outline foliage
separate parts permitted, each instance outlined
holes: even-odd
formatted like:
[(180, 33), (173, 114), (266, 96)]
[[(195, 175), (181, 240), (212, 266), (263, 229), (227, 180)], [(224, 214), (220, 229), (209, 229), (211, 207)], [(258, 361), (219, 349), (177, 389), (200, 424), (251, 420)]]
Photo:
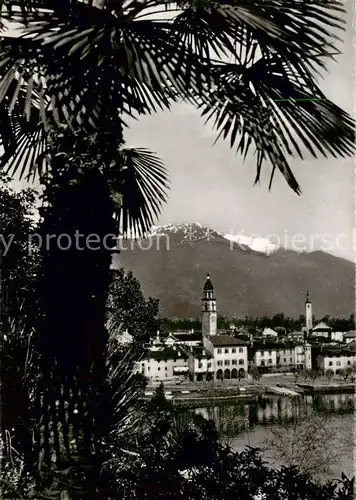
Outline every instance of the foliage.
[(125, 273), (123, 269), (112, 271), (112, 278), (109, 291), (107, 314), (108, 316), (108, 330), (113, 333), (127, 330), (134, 338), (146, 344), (159, 328), (159, 322), (156, 318), (158, 311), (158, 307), (159, 301), (150, 297), (147, 300), (142, 293), (139, 281), (133, 275), (131, 271)]
[(313, 413), (301, 419), (296, 419), (281, 426), (276, 426), (269, 429), (269, 436), (265, 439), (264, 446), (265, 450), (269, 453), (268, 457), (278, 460), (285, 465), (298, 467), (302, 472), (317, 476), (323, 474), (330, 473), (330, 467), (337, 462), (343, 451), (339, 445), (335, 442), (335, 447), (329, 446), (325, 447), (326, 442), (333, 442), (334, 438), (334, 430), (332, 420), (316, 413)]
[(28, 189), (17, 193), (11, 188), (8, 178), (0, 174), (0, 325), (1, 347), (0, 359), (1, 373), (1, 440), (3, 445), (0, 453), (5, 461), (4, 466), (7, 471), (17, 454), (28, 454), (32, 439), (30, 421), (31, 407), (33, 403), (33, 391), (37, 381), (37, 368), (36, 357), (33, 351), (32, 340), (34, 324), (34, 315), (37, 308), (34, 296), (35, 285), (39, 266), (38, 250), (31, 242), (35, 230), (34, 215), (35, 191)]
[(322, 500), (353, 499), (353, 481), (344, 477), (341, 483), (318, 484), (311, 477), (294, 466), (271, 469), (262, 459), (259, 451), (248, 447), (241, 453), (234, 452), (227, 446), (220, 443), (220, 438), (212, 421), (207, 421), (199, 415), (192, 414), (189, 427), (182, 428), (176, 424), (180, 408), (165, 399), (162, 384), (157, 390), (155, 396), (143, 406), (141, 424), (137, 426), (136, 444), (132, 436), (121, 455), (114, 458), (111, 467), (118, 471), (116, 482), (116, 495), (111, 498), (140, 499), (178, 499), (183, 498), (213, 500), (244, 498), (251, 500), (263, 499), (270, 500)]
[(340, 378), (341, 378), (345, 381), (350, 377), (351, 379), (351, 374), (352, 376), (354, 369), (350, 366), (343, 369), (342, 368), (339, 372)]
[[(276, 169), (280, 171), (292, 189), (299, 194), (300, 189), (287, 161), (288, 156), (304, 158), (304, 148), (314, 155), (350, 156), (353, 152), (354, 133), (352, 118), (326, 98), (316, 83), (316, 71), (325, 70), (325, 60), (338, 54), (335, 34), (329, 36), (326, 29), (343, 30), (343, 4), (339, 2), (317, 4), (311, 1), (280, 7), (280, 3), (222, 2), (191, 0), (175, 4), (164, 1), (132, 2), (101, 1), (33, 2), (29, 0), (9, 0), (3, 3), (2, 19), (22, 23), (24, 27), (24, 37), (17, 37), (7, 31), (3, 21), (2, 58), (1, 131), (4, 147), (3, 162), (18, 170), (17, 159), (22, 148), (28, 148), (28, 159), (21, 166), (22, 172), (34, 174), (36, 167), (42, 169), (47, 150), (46, 130), (65, 124), (74, 131), (113, 130), (122, 122), (121, 116), (149, 113), (183, 99), (195, 105), (206, 119), (213, 122), (220, 136), (230, 139), (231, 146), (245, 157), (252, 148), (256, 148), (256, 183), (260, 180), (262, 166), (267, 160), (273, 164), (271, 183)], [(159, 19), (153, 17), (156, 11), (166, 14)], [(307, 16), (309, 23), (306, 30), (304, 20)]]
[(262, 374), (261, 373), (257, 366), (254, 365), (249, 368), (249, 373), (254, 381), (255, 382), (256, 382), (261, 379)]
[[(287, 333), (295, 331), (301, 331), (305, 324), (305, 316), (301, 314), (299, 318), (286, 317), (283, 313), (278, 313), (270, 317), (258, 317), (248, 316), (244, 318), (222, 316), (218, 315), (218, 328), (224, 329), (228, 329), (231, 324), (235, 325), (236, 329), (242, 328), (258, 330), (262, 330), (265, 328), (276, 328), (281, 327), (286, 329)], [(193, 329), (200, 330), (200, 322), (199, 318), (164, 318), (161, 319), (162, 328), (168, 331)], [(352, 314), (348, 319), (342, 318), (327, 318), (328, 323), (334, 331), (340, 331), (344, 332), (356, 329), (354, 315)], [(322, 320), (314, 318), (314, 325)], [(329, 339), (323, 338), (325, 342)]]

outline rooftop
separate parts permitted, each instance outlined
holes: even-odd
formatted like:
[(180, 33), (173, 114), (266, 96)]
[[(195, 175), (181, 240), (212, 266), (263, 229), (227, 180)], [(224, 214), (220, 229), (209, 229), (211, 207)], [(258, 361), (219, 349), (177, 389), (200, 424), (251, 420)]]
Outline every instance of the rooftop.
[(191, 352), (195, 358), (202, 359), (202, 358), (206, 358), (210, 359), (212, 358), (212, 354), (207, 351), (206, 350), (203, 346), (193, 346), (195, 347), (191, 347)]
[(324, 322), (321, 322), (312, 328), (312, 332), (321, 331), (330, 331), (333, 329)]
[(247, 343), (234, 337), (227, 335), (213, 335), (208, 337), (208, 338), (212, 343), (214, 347), (225, 346), (233, 346), (237, 345), (242, 346), (247, 346)]
[(178, 333), (173, 333), (172, 336), (175, 339), (179, 341), (186, 341), (184, 342), (193, 341), (202, 341), (202, 336), (201, 332), (188, 333), (184, 333), (180, 332)]
[(208, 273), (207, 277), (204, 287), (204, 291), (213, 291), (214, 289), (212, 282), (211, 282), (209, 274)]
[(164, 349), (158, 351), (154, 351), (150, 350), (147, 354), (145, 359), (168, 360), (174, 359), (175, 360), (179, 358), (182, 359), (188, 359), (188, 355), (182, 350), (178, 348), (175, 349), (171, 347), (165, 347)]

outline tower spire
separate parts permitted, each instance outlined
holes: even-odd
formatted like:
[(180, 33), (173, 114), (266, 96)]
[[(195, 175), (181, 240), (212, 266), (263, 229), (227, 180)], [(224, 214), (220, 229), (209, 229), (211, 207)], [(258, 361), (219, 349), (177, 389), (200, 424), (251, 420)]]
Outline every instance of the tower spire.
[(207, 273), (206, 281), (203, 288), (202, 301), (202, 330), (203, 336), (216, 335), (217, 322), (216, 301), (214, 293), (214, 287), (210, 279), (209, 273)]
[(306, 329), (309, 334), (313, 327), (312, 309), (312, 305), (310, 299), (309, 292), (307, 289), (305, 305), (305, 309)]

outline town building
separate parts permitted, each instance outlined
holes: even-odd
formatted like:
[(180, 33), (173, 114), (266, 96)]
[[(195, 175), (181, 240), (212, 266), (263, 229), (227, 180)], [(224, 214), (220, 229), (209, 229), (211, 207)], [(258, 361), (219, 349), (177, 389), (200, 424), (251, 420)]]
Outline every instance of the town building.
[[(239, 379), (247, 376), (250, 367), (257, 367), (262, 373), (281, 372), (288, 372), (296, 368), (310, 370), (317, 367), (325, 370), (330, 368), (336, 371), (355, 364), (355, 331), (346, 333), (336, 332), (323, 321), (313, 327), (312, 306), (308, 291), (305, 302), (306, 324), (302, 332), (293, 332), (287, 335), (266, 327), (261, 334), (253, 334), (246, 330), (239, 332), (233, 326), (227, 330), (217, 330), (217, 313), (215, 289), (208, 273), (202, 292), (201, 331), (177, 331), (164, 336), (159, 333), (152, 339), (147, 356), (136, 365), (136, 371), (146, 375), (150, 381), (172, 381), (183, 380), (202, 381)], [(125, 343), (130, 340), (126, 334)], [(336, 349), (339, 342), (339, 351)]]
[(215, 376), (215, 365), (213, 355), (209, 352), (201, 345), (199, 346), (191, 346), (189, 350), (188, 366), (189, 372), (189, 379), (193, 381), (201, 381), (205, 380), (207, 381), (214, 380)]
[(320, 322), (314, 327), (309, 332), (311, 337), (323, 337), (327, 339), (331, 339), (332, 328), (324, 322)]
[(213, 364), (214, 370), (214, 380), (230, 379), (234, 379), (246, 377), (248, 372), (248, 344), (233, 337), (228, 335), (212, 335), (203, 337), (203, 343), (206, 351), (210, 353), (214, 360)]
[(317, 368), (325, 371), (328, 370), (332, 370), (336, 374), (340, 372), (340, 370), (344, 370), (348, 368), (356, 369), (356, 353), (354, 348), (350, 348), (347, 344), (347, 346), (333, 347), (323, 347), (319, 354), (317, 355), (316, 360)]
[(355, 341), (356, 339), (356, 332), (354, 329), (353, 331), (349, 331), (345, 333), (344, 333), (343, 337), (343, 341), (347, 344), (348, 344)]
[(169, 346), (163, 346), (162, 348), (149, 350), (144, 359), (136, 363), (135, 372), (140, 373), (147, 377), (150, 382), (163, 381), (173, 381), (185, 379), (188, 373), (188, 355), (183, 349), (178, 346), (171, 347)]

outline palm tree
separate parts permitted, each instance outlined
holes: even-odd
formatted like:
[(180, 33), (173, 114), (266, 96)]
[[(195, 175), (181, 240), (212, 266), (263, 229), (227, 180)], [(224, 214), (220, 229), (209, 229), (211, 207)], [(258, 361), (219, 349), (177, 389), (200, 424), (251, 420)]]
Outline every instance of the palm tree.
[[(124, 117), (150, 113), (184, 99), (200, 109), (203, 117), (214, 122), (220, 136), (230, 139), (231, 146), (244, 156), (255, 146), (257, 161), (256, 183), (266, 160), (272, 163), (271, 183), (277, 168), (292, 189), (299, 194), (300, 188), (289, 166), (287, 156), (303, 156), (303, 147), (316, 157), (317, 153), (343, 156), (352, 155), (354, 143), (353, 121), (346, 113), (326, 98), (315, 82), (316, 71), (325, 69), (325, 60), (338, 52), (326, 30), (342, 28), (342, 4), (307, 1), (301, 3), (195, 0), (172, 3), (166, 1), (78, 0), (3, 1), (0, 67), (0, 131), (4, 151), (0, 166), (21, 177), (38, 178), (45, 188), (42, 232), (42, 274), (38, 292), (41, 304), (36, 339), (40, 360), (41, 381), (37, 387), (36, 468), (62, 470), (61, 481), (70, 479), (72, 498), (100, 497), (100, 473), (103, 457), (103, 443), (108, 435), (109, 393), (105, 355), (108, 335), (105, 329), (105, 307), (109, 285), (111, 256), (116, 241), (107, 234), (144, 235), (155, 220), (166, 197), (168, 181), (163, 165), (151, 152), (124, 148)], [(19, 36), (5, 23), (9, 20), (23, 24), (23, 35)], [(72, 244), (78, 232), (86, 242), (81, 250)], [(98, 238), (96, 251), (88, 245), (88, 238), (94, 234)], [(48, 234), (62, 235), (60, 239), (47, 246)], [(72, 239), (68, 250), (63, 250), (63, 240)]]

